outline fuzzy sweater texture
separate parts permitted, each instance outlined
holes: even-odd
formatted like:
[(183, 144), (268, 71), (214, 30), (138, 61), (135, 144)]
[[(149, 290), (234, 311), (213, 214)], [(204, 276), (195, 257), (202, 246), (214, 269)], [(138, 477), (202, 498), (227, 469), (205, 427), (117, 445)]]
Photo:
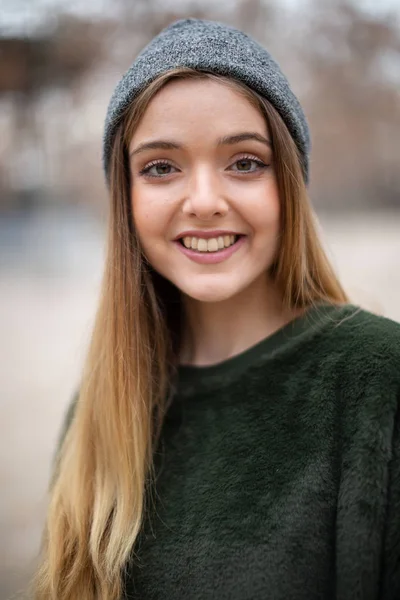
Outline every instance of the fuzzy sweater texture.
[(204, 367), (180, 367), (176, 393), (167, 414), (155, 460), (157, 476), (155, 504), (147, 516), (136, 549), (141, 562), (129, 565), (124, 582), (125, 600), (400, 600), (400, 324), (349, 305), (315, 308), (241, 354), (216, 365)]

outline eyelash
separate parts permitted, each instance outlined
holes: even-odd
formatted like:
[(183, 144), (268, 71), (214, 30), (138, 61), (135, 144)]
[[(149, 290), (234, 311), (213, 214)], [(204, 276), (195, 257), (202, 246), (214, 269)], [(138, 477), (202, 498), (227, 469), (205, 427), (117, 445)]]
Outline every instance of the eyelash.
[[(157, 165), (165, 165), (170, 166), (174, 168), (172, 164), (165, 160), (157, 160), (151, 162), (139, 171), (139, 175), (149, 177), (147, 178), (159, 179), (163, 178), (171, 174), (171, 173), (164, 175), (150, 175), (149, 172), (151, 168)], [(235, 164), (243, 160), (248, 160), (252, 162), (256, 163), (259, 169), (265, 169), (269, 166), (257, 158), (251, 155), (244, 155), (236, 160), (233, 164)], [(253, 173), (256, 171), (243, 171), (242, 174), (248, 174)]]

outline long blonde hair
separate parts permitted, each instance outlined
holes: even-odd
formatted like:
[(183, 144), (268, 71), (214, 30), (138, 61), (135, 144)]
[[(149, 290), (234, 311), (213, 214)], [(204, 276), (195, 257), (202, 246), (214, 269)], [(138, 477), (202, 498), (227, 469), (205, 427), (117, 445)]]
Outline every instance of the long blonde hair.
[(153, 96), (173, 78), (211, 77), (244, 94), (266, 117), (273, 147), (274, 164), (281, 200), (282, 230), (278, 252), (271, 272), (283, 291), (284, 305), (289, 308), (308, 307), (318, 302), (347, 303), (347, 297), (327, 260), (316, 232), (314, 216), (308, 197), (300, 154), (281, 117), (267, 101), (243, 84), (218, 75), (180, 68), (162, 75), (145, 89), (125, 113), (114, 139), (109, 183), (111, 204), (108, 234), (108, 248), (100, 300), (74, 415), (64, 439), (51, 487), (50, 500), (42, 547), (41, 564), (35, 578), (35, 600), (119, 600), (123, 587), (123, 571), (130, 559), (136, 559), (135, 542), (151, 504), (154, 475), (153, 456), (171, 394), (180, 336), (180, 292), (151, 269), (144, 259), (133, 225), (130, 201), (130, 177), (127, 155), (129, 141)]

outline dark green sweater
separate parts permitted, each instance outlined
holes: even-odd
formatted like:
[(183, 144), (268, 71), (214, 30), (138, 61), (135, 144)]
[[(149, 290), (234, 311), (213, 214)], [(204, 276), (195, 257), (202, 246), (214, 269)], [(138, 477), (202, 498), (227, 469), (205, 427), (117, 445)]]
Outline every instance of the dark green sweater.
[(314, 309), (240, 355), (210, 367), (180, 367), (178, 390), (167, 414), (156, 459), (157, 479), (157, 510), (149, 515), (137, 543), (141, 566), (128, 566), (125, 600), (400, 600), (400, 324), (348, 306)]
[(156, 463), (158, 472), (156, 513), (148, 518), (137, 547), (142, 567), (130, 567), (126, 580), (126, 598), (142, 600), (357, 600), (400, 600), (400, 420), (398, 411), (400, 392), (400, 324), (349, 306), (340, 308), (315, 309), (243, 353), (212, 367), (181, 367), (177, 394), (167, 415)]

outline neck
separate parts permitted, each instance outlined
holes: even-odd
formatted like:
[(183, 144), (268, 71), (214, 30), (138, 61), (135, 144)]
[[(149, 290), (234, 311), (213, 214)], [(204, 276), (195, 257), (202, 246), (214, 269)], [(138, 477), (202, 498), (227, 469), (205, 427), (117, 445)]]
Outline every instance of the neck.
[(186, 324), (182, 344), (180, 359), (181, 364), (187, 364), (201, 366), (216, 364), (240, 353), (272, 334), (303, 312), (283, 308), (282, 296), (274, 284), (270, 282), (266, 276), (253, 283), (250, 287), (233, 297), (223, 301), (215, 302), (201, 302), (184, 296), (183, 303)]

